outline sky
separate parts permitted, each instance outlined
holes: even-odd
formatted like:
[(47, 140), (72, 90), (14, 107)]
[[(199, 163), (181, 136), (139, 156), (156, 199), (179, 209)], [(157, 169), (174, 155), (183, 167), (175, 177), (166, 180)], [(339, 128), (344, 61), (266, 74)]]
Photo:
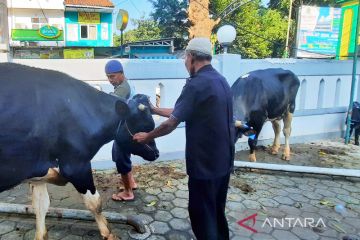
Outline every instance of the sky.
[(134, 29), (135, 27), (132, 23), (131, 19), (139, 19), (144, 16), (147, 18), (149, 17), (152, 10), (152, 4), (147, 0), (112, 0), (113, 4), (115, 5), (114, 18), (116, 18), (119, 9), (123, 9), (127, 11), (129, 15), (129, 22), (126, 29), (124, 30), (125, 32), (129, 30)]

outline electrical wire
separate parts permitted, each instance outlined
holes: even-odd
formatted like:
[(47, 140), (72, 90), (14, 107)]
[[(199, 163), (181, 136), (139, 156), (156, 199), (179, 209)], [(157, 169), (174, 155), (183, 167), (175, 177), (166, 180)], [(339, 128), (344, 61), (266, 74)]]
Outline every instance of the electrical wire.
[(133, 1), (130, 0), (130, 2), (140, 15), (142, 14), (133, 2)]

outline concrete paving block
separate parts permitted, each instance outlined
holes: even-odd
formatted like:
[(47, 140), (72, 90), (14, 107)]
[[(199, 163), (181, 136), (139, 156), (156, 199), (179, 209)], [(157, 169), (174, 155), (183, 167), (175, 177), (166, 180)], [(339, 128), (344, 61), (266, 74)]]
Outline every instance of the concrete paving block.
[(0, 235), (5, 234), (14, 230), (15, 230), (16, 223), (13, 221), (2, 221), (0, 225)]
[(164, 222), (156, 221), (155, 221), (151, 223), (150, 226), (151, 231), (155, 234), (164, 234), (170, 230), (170, 228), (168, 224)]
[(155, 220), (166, 222), (173, 218), (173, 216), (168, 211), (164, 211), (160, 210), (156, 212), (154, 216)]
[(171, 212), (174, 217), (184, 219), (189, 217), (189, 214), (187, 209), (186, 208), (182, 208), (176, 207), (175, 208), (171, 210)]
[(282, 230), (277, 230), (279, 229), (275, 230), (274, 231), (272, 234), (273, 237), (278, 240), (299, 240), (301, 239), (292, 233), (288, 231)]

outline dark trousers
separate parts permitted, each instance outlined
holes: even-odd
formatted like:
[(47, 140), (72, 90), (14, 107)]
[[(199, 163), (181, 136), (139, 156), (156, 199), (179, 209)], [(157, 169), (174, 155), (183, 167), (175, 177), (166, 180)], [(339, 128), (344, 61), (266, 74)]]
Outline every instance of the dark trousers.
[(214, 179), (204, 180), (195, 179), (190, 177), (188, 182), (189, 194), (189, 214), (193, 232), (198, 240), (229, 240), (229, 232), (227, 220), (225, 214), (225, 209), (226, 199), (229, 182), (230, 174), (227, 174), (226, 176)]
[(132, 169), (132, 163), (130, 158), (131, 154), (123, 151), (118, 145), (115, 141), (114, 141), (112, 149), (112, 158), (113, 160), (116, 164), (116, 166), (118, 173), (122, 174), (126, 174), (129, 173)]
[(359, 141), (360, 129), (360, 123), (358, 122), (354, 123), (351, 123), (350, 128), (350, 138), (354, 129), (355, 129), (355, 145), (359, 145)]

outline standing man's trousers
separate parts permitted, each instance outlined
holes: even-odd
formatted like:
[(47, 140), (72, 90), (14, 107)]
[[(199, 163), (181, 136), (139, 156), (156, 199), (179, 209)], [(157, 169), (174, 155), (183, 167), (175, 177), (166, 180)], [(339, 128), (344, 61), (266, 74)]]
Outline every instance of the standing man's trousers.
[(226, 199), (230, 176), (230, 173), (225, 176), (214, 179), (202, 180), (189, 177), (188, 187), (189, 189), (189, 214), (193, 232), (198, 240), (229, 240), (229, 232), (228, 225), (225, 214), (225, 209)]

